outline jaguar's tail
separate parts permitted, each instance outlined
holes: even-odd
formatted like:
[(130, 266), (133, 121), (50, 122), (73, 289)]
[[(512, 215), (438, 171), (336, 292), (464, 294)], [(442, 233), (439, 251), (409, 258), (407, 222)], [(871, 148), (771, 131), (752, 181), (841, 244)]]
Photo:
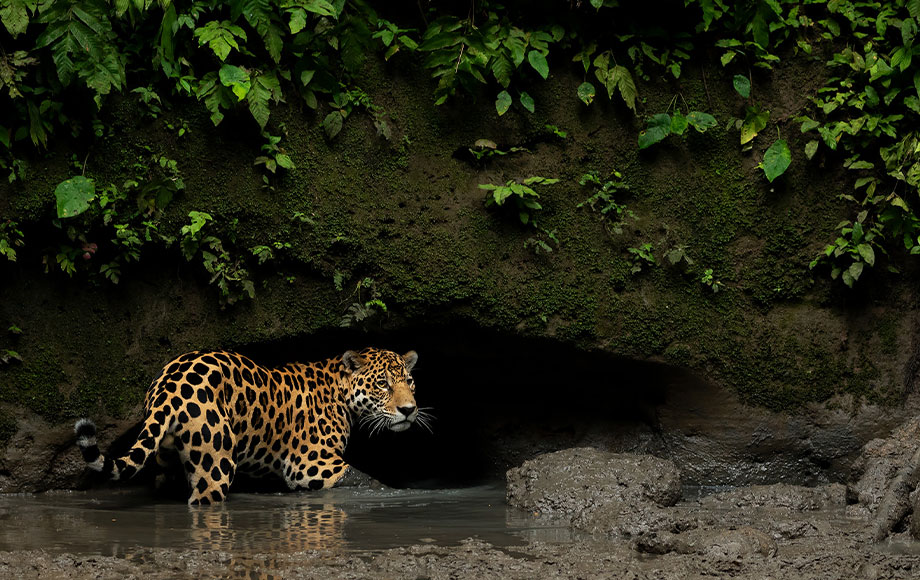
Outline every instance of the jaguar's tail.
[(97, 430), (96, 426), (91, 420), (84, 418), (77, 421), (74, 428), (77, 438), (77, 444), (85, 461), (90, 469), (102, 473), (112, 480), (128, 479), (141, 470), (149, 458), (159, 447), (160, 442), (164, 434), (159, 424), (149, 417), (137, 440), (125, 456), (113, 459), (102, 454), (98, 446), (96, 436)]

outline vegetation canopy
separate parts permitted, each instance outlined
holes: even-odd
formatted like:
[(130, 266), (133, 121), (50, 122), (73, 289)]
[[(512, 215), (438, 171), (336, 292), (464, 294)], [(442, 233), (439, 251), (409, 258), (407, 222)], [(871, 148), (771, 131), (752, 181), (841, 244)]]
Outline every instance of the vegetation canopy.
[[(900, 269), (901, 256), (920, 253), (920, 135), (920, 73), (912, 57), (920, 54), (920, 2), (912, 0), (881, 2), (841, 0), (689, 0), (659, 3), (643, 8), (615, 0), (516, 2), (383, 3), (358, 0), (0, 0), (0, 166), (11, 184), (24, 177), (29, 160), (49, 149), (56, 140), (68, 140), (76, 152), (73, 176), (56, 187), (54, 227), (63, 234), (59, 247), (44, 257), (46, 268), (73, 274), (81, 267), (79, 259), (98, 250), (84, 233), (107, 227), (118, 249), (94, 271), (117, 284), (123, 264), (138, 259), (145, 245), (171, 246), (177, 239), (184, 259), (201, 263), (227, 303), (255, 295), (246, 262), (274, 258), (273, 239), (249, 248), (234, 248), (233, 220), (196, 210), (180, 231), (161, 231), (158, 215), (184, 185), (175, 160), (153, 153), (138, 159), (134, 178), (119, 185), (98, 182), (78, 160), (94, 141), (110, 134), (105, 113), (115, 93), (137, 99), (152, 119), (183, 100), (204, 107), (216, 127), (229, 115), (244, 115), (263, 138), (262, 153), (255, 161), (269, 190), (278, 176), (297, 167), (283, 145), (285, 129), (272, 115), (281, 102), (316, 110), (327, 139), (334, 140), (355, 111), (369, 116), (381, 138), (392, 139), (389, 116), (356, 83), (368, 57), (420, 66), (430, 74), (429, 99), (442, 106), (461, 94), (484, 95), (499, 117), (514, 108), (531, 115), (541, 107), (534, 90), (557, 71), (582, 77), (569, 106), (590, 108), (600, 98), (632, 112), (645, 127), (635, 138), (639, 149), (721, 127), (738, 132), (738, 147), (762, 150), (760, 167), (770, 184), (781, 178), (792, 164), (835, 163), (851, 172), (853, 189), (839, 196), (853, 207), (853, 217), (839, 225), (837, 238), (810, 264), (851, 286), (870, 268)], [(794, 120), (806, 143), (779, 133), (789, 125), (763, 108), (756, 79), (788, 57), (822, 58), (832, 73), (811, 98), (811, 106)], [(665, 111), (647, 106), (643, 90), (646, 82), (679, 81), (693, 62), (721, 66), (745, 108), (737, 119), (717, 119), (712, 112), (688, 105), (678, 90)], [(541, 207), (523, 183), (489, 186), (497, 206), (512, 193), (525, 225)], [(30, 237), (29, 228), (10, 219), (0, 225), (0, 254), (11, 262)], [(654, 253), (648, 248), (635, 255), (647, 265)], [(168, 124), (181, 139), (188, 126)]]

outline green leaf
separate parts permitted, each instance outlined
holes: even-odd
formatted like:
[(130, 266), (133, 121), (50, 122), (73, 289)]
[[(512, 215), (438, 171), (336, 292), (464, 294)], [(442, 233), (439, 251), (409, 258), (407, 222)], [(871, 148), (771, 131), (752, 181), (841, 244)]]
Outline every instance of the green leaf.
[(194, 33), (198, 40), (200, 46), (207, 44), (219, 59), (223, 62), (233, 48), (239, 50), (238, 38), (245, 42), (247, 39), (245, 31), (241, 28), (225, 20), (221, 22), (213, 21), (209, 22), (205, 25), (196, 29)]
[(281, 94), (280, 83), (273, 72), (262, 74), (254, 78), (252, 84), (251, 89), (247, 96), (247, 100), (250, 112), (261, 128), (264, 129), (268, 121), (270, 113), (269, 106), (269, 101), (279, 102), (281, 98)]
[(815, 154), (817, 150), (819, 143), (817, 140), (812, 140), (805, 144), (805, 154), (807, 159), (811, 160)]
[(791, 152), (785, 140), (779, 139), (765, 152), (762, 165), (766, 176), (769, 182), (772, 182), (786, 171), (791, 162)]
[(738, 94), (742, 97), (746, 99), (750, 97), (751, 86), (750, 81), (748, 78), (742, 75), (735, 75), (733, 79), (733, 84), (734, 88)]
[(289, 29), (292, 34), (297, 34), (306, 27), (307, 22), (306, 17), (307, 19), (306, 11), (301, 8), (294, 8), (289, 13), (290, 18), (289, 21)]
[(688, 124), (694, 127), (698, 132), (702, 133), (709, 129), (717, 126), (718, 124), (715, 118), (710, 114), (697, 111), (690, 111), (687, 116)]
[(328, 138), (332, 139), (342, 130), (344, 118), (339, 111), (333, 111), (324, 118), (323, 127)]
[(688, 120), (679, 110), (674, 113), (671, 120), (670, 131), (675, 134), (679, 135), (683, 135), (689, 124)]
[(34, 12), (35, 8), (35, 1), (29, 2), (25, 0), (0, 0), (0, 19), (9, 33), (14, 38), (25, 32), (29, 23), (29, 15), (27, 9), (29, 6)]
[(531, 113), (534, 113), (535, 109), (535, 104), (533, 98), (526, 92), (522, 91), (520, 95), (520, 103), (525, 109)]
[(896, 196), (892, 199), (891, 204), (896, 207), (900, 207), (902, 209), (906, 212), (909, 212), (910, 210), (905, 201), (899, 196)]
[[(842, 276), (841, 277), (843, 281), (848, 287), (852, 288), (855, 280), (849, 270), (847, 270), (842, 272)], [(839, 269), (832, 271), (832, 277), (837, 278), (833, 275), (835, 271), (839, 274)], [(860, 261), (859, 264), (863, 264)]]
[(873, 266), (875, 262), (875, 254), (873, 248), (868, 244), (862, 243), (864, 244), (858, 244), (856, 248), (859, 254), (863, 259), (869, 266)]
[(523, 185), (530, 185), (535, 184), (550, 185), (558, 183), (560, 180), (557, 178), (547, 178), (540, 176), (532, 176), (523, 180)]
[(644, 149), (666, 138), (671, 132), (671, 119), (669, 115), (665, 114), (655, 114), (649, 121), (647, 128), (639, 134), (638, 141), (639, 149)]
[[(848, 273), (853, 282), (857, 281), (864, 269), (864, 263), (861, 261), (855, 261), (849, 268), (845, 274)], [(852, 287), (852, 283), (847, 284)], [(844, 278), (845, 283), (847, 278)]]
[(580, 100), (586, 105), (590, 105), (593, 101), (596, 95), (596, 91), (593, 84), (589, 82), (583, 82), (577, 89), (577, 95)]
[(503, 90), (498, 95), (495, 103), (495, 107), (498, 114), (500, 116), (506, 113), (509, 109), (512, 103), (512, 97), (507, 91)]
[(507, 89), (511, 81), (511, 76), (514, 70), (514, 65), (509, 59), (502, 55), (498, 55), (493, 61), (491, 69), (496, 80), (502, 87)]
[(911, 17), (916, 18), (920, 18), (920, 0), (908, 0), (907, 5), (908, 11)]
[(292, 160), (287, 154), (280, 153), (275, 155), (275, 160), (280, 167), (290, 170), (295, 169), (296, 167)]
[(635, 114), (636, 110), (635, 103), (637, 96), (637, 91), (632, 77), (628, 69), (617, 64), (611, 71), (612, 78), (618, 89), (621, 96), (629, 107)]
[(742, 145), (747, 143), (754, 139), (759, 132), (765, 128), (770, 116), (769, 111), (762, 111), (756, 107), (748, 107), (745, 119), (742, 124), (741, 130), (740, 141)]
[(308, 11), (320, 15), (338, 19), (341, 12), (341, 8), (337, 8), (331, 3), (326, 0), (307, 0), (302, 3), (298, 2), (298, 4)]
[(548, 64), (545, 56), (540, 52), (536, 50), (530, 50), (527, 55), (527, 60), (532, 67), (543, 79), (547, 79), (549, 71)]
[(801, 120), (802, 124), (800, 128), (801, 133), (805, 133), (819, 126), (820, 123), (807, 117), (800, 117), (795, 120)]
[(93, 181), (83, 176), (76, 176), (60, 183), (55, 190), (55, 195), (57, 203), (57, 214), (58, 218), (69, 218), (81, 214), (89, 208), (89, 204), (95, 197), (95, 187)]
[(853, 224), (852, 229), (851, 237), (853, 243), (858, 245), (864, 238), (864, 230), (861, 221), (857, 221), (857, 222)]
[(229, 87), (240, 102), (246, 97), (250, 90), (251, 84), (249, 73), (237, 66), (225, 64), (219, 69), (219, 77), (222, 85)]

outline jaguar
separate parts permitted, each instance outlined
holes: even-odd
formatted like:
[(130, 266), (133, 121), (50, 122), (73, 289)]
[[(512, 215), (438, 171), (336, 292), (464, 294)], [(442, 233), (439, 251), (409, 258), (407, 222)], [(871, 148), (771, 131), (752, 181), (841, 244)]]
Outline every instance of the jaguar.
[(117, 481), (127, 479), (141, 471), (152, 457), (164, 469), (176, 455), (183, 468), (190, 492), (187, 503), (194, 506), (224, 501), (237, 472), (255, 478), (278, 475), (290, 490), (329, 488), (343, 482), (354, 469), (343, 460), (343, 453), (355, 423), (368, 425), (372, 433), (385, 429), (400, 433), (416, 423), (428, 427), (429, 414), (419, 410), (415, 398), (415, 384), (411, 374), (419, 355), (413, 350), (401, 355), (389, 350), (367, 348), (313, 363), (291, 363), (275, 368), (258, 365), (245, 355), (224, 351), (196, 351), (181, 355), (166, 365), (146, 390), (142, 427), (136, 441), (125, 455), (111, 458), (99, 450), (96, 425), (90, 419), (80, 419), (75, 425), (76, 443), (89, 468)]

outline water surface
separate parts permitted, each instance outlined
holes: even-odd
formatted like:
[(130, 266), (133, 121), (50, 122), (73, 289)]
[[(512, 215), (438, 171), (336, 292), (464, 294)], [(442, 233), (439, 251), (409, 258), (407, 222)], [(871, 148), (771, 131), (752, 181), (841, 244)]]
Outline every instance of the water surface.
[(452, 546), (465, 538), (476, 537), (498, 546), (517, 546), (528, 540), (573, 541), (573, 532), (564, 526), (541, 520), (505, 504), (503, 485), (492, 485), (458, 489), (436, 490), (371, 490), (337, 489), (308, 493), (270, 494), (232, 494), (230, 500), (222, 505), (191, 508), (181, 503), (156, 499), (142, 489), (126, 489), (56, 492), (34, 495), (0, 495), (0, 551), (42, 549), (52, 553), (97, 554), (119, 556), (131, 553), (136, 547), (217, 550), (235, 553), (290, 553), (316, 549), (331, 549), (340, 551), (379, 550), (421, 542)]

